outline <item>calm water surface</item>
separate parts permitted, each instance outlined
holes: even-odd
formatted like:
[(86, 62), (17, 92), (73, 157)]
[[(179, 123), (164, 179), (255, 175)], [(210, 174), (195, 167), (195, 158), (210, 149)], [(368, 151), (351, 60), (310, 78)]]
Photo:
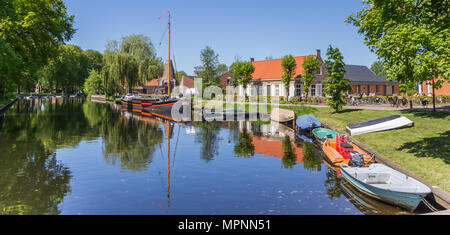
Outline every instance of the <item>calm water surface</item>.
[(74, 99), (55, 99), (44, 101), (19, 101), (0, 119), (0, 214), (256, 214), (396, 214), (405, 212), (363, 196), (340, 180), (334, 171), (325, 164), (320, 150), (295, 138), (287, 127), (279, 129), (270, 123), (256, 122), (212, 122), (184, 124), (167, 122), (121, 111), (115, 106)]

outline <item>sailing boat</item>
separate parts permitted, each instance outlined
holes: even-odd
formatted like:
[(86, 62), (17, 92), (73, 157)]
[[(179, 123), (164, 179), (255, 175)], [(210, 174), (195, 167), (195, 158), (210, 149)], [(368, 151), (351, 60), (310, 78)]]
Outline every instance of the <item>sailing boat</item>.
[(171, 39), (170, 35), (171, 31), (170, 29), (171, 23), (171, 18), (170, 13), (167, 9), (159, 18), (160, 20), (167, 12), (169, 17), (168, 26), (168, 56), (167, 69), (165, 75), (162, 79), (167, 78), (168, 81), (163, 81), (163, 86), (167, 82), (167, 94), (160, 97), (153, 97), (155, 98), (136, 96), (132, 95), (123, 97), (121, 103), (125, 105), (130, 109), (136, 110), (138, 112), (147, 112), (156, 113), (167, 116), (169, 117), (174, 104), (178, 103), (181, 99), (173, 98), (171, 93), (173, 80), (172, 73), (170, 55), (171, 43)]

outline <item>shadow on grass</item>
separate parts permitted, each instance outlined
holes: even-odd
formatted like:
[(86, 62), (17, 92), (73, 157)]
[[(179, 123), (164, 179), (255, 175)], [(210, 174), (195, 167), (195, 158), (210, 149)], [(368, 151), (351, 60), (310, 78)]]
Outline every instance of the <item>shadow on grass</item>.
[(339, 112), (338, 113), (338, 114), (349, 113), (355, 112), (362, 111), (362, 109), (345, 109)]
[(446, 111), (432, 112), (434, 111), (404, 111), (404, 113), (411, 114), (417, 117), (428, 118), (447, 118), (449, 115), (450, 117), (450, 112)]
[(417, 157), (426, 157), (439, 158), (443, 159), (445, 164), (450, 164), (450, 131), (443, 132), (439, 137), (426, 138), (419, 141), (406, 143), (401, 146), (398, 150), (405, 150), (410, 153)]

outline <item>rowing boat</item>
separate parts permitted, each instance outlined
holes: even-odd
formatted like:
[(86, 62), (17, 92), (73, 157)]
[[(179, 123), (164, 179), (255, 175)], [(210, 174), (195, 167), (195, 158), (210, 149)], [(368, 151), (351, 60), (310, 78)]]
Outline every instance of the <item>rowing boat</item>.
[(312, 133), (319, 141), (323, 143), (325, 141), (328, 139), (336, 139), (337, 137), (338, 132), (335, 131), (330, 129), (324, 128), (317, 128), (313, 130)]
[(413, 212), (426, 196), (431, 193), (431, 189), (427, 186), (412, 178), (382, 164), (373, 164), (368, 167), (351, 167), (345, 164), (341, 164), (340, 168), (343, 178), (353, 185), (356, 188), (363, 193), (371, 197), (393, 205), (399, 206)]
[(351, 125), (347, 126), (347, 130), (351, 136), (368, 133), (377, 132), (396, 129), (404, 127), (411, 125), (414, 125), (414, 122), (405, 117), (397, 115), (390, 116), (365, 122)]

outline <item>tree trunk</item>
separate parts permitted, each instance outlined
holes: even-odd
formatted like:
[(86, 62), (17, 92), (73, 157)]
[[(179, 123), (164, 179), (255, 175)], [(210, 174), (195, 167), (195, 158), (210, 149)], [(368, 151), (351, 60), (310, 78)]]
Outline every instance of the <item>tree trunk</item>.
[(435, 83), (433, 78), (432, 82), (433, 96), (433, 112), (436, 112), (436, 106), (435, 91)]

